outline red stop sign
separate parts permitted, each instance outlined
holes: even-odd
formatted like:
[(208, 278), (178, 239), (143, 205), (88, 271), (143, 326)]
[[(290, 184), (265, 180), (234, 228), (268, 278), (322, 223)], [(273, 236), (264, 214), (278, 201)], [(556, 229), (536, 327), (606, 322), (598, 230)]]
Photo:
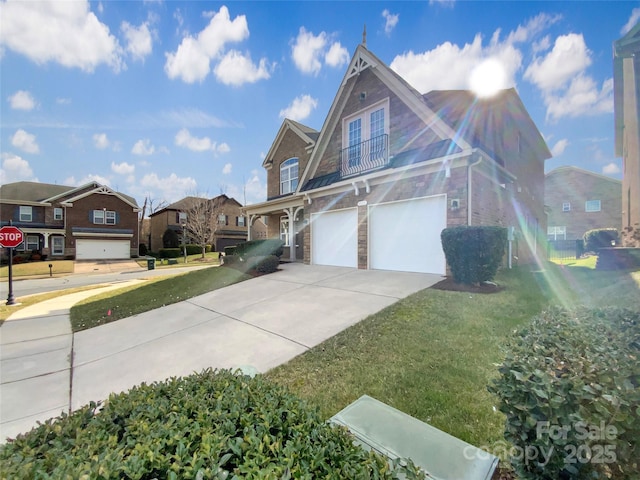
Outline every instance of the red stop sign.
[(0, 228), (0, 246), (7, 248), (15, 248), (23, 242), (24, 238), (24, 233), (18, 228), (14, 226), (5, 226)]

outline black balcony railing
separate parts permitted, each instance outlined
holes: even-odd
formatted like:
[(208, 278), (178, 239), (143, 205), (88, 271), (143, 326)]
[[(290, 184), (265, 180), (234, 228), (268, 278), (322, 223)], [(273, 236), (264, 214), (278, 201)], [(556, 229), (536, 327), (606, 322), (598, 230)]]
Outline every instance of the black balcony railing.
[(386, 166), (389, 160), (388, 143), (388, 135), (384, 134), (373, 138), (364, 142), (346, 148), (341, 151), (341, 157), (340, 172), (342, 177), (346, 177), (377, 169)]

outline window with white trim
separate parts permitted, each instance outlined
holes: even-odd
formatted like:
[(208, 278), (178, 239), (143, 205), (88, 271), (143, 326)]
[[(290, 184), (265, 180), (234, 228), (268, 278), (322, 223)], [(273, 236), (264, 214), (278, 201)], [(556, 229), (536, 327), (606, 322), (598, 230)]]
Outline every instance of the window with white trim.
[(227, 225), (227, 216), (224, 214), (219, 214), (218, 217), (218, 224), (221, 225)]
[(289, 222), (288, 218), (283, 217), (282, 219), (281, 217), (280, 228), (280, 239), (284, 242), (284, 246), (290, 246), (289, 223)]
[(64, 237), (60, 236), (53, 236), (51, 237), (52, 249), (52, 255), (63, 255), (64, 253)]
[(548, 240), (566, 240), (566, 226), (549, 226), (548, 228), (547, 237), (548, 235)]
[(26, 250), (28, 251), (39, 250), (39, 236), (35, 235), (27, 235), (26, 240)]
[(54, 220), (63, 220), (63, 209), (59, 207), (55, 207), (54, 210), (54, 214), (53, 216)]
[(601, 201), (599, 200), (587, 200), (585, 203), (585, 212), (597, 212), (601, 211)]
[(179, 224), (181, 225), (187, 221), (187, 213), (185, 212), (178, 212), (177, 219)]
[(237, 226), (241, 227), (245, 227), (245, 217), (243, 216), (238, 216), (237, 219)]
[(32, 222), (33, 218), (32, 207), (30, 206), (20, 206), (19, 209), (19, 220), (22, 222)]
[(116, 225), (116, 211), (98, 210), (93, 210), (93, 224), (103, 224)]
[(280, 194), (286, 194), (294, 192), (296, 190), (298, 183), (298, 173), (299, 161), (297, 157), (293, 157), (283, 162), (280, 166)]
[(570, 202), (563, 202), (562, 206), (562, 210), (563, 212), (567, 212), (571, 211), (571, 206)]
[(387, 99), (344, 119), (343, 122), (343, 148), (348, 150), (348, 167), (358, 167), (362, 159), (362, 149), (365, 142), (371, 141), (366, 153), (371, 160), (376, 160), (384, 155), (385, 144), (384, 135), (389, 133), (389, 107)]

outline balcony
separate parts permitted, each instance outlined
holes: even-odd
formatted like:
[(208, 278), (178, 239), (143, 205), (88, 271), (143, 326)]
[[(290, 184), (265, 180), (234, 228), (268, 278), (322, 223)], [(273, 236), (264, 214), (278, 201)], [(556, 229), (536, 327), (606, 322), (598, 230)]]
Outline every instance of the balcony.
[(389, 157), (389, 148), (388, 135), (384, 134), (373, 138), (364, 142), (346, 148), (341, 151), (340, 174), (342, 178), (360, 174), (369, 171), (378, 169), (388, 165)]

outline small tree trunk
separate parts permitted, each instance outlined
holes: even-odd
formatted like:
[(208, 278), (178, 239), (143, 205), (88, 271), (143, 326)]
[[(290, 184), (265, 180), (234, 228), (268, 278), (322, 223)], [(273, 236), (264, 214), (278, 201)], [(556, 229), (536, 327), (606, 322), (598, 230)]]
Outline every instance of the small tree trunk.
[(203, 244), (202, 246), (201, 244), (202, 252), (202, 257), (200, 258), (204, 259), (205, 257), (206, 247), (207, 246)]

